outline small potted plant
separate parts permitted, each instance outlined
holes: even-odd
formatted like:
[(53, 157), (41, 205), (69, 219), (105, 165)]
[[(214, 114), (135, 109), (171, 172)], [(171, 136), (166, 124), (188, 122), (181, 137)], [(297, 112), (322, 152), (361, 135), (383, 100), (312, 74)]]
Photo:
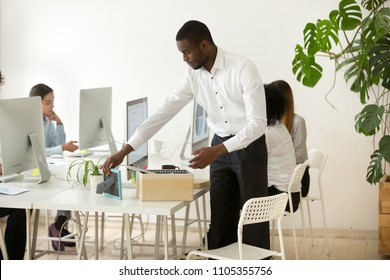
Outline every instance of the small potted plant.
[[(69, 165), (67, 173), (67, 180), (69, 183), (76, 182), (85, 186), (86, 187), (88, 183), (88, 179), (90, 178), (90, 185), (91, 191), (96, 192), (97, 185), (103, 181), (103, 175), (101, 171), (101, 164), (102, 158), (95, 162), (89, 159), (79, 159), (75, 160)], [(74, 174), (74, 180), (72, 176), (72, 170), (76, 170)]]

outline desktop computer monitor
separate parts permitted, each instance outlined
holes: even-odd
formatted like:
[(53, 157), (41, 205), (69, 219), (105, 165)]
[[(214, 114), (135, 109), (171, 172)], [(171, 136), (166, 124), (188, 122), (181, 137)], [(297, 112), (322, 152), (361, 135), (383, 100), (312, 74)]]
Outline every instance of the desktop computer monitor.
[(39, 97), (28, 97), (22, 98), (0, 100), (0, 148), (3, 176), (1, 178), (3, 182), (9, 181), (13, 179), (20, 178), (20, 173), (34, 169), (39, 169), (36, 177), (33, 173), (33, 179), (39, 183), (50, 179), (50, 173), (46, 161), (45, 144), (41, 98)]
[(115, 154), (118, 150), (112, 134), (111, 126), (112, 106), (112, 87), (104, 87), (102, 88), (82, 89), (80, 92), (79, 137), (79, 150), (94, 148), (108, 144), (109, 149), (111, 154)]
[[(147, 119), (148, 115), (148, 101), (147, 97), (136, 99), (137, 100), (128, 101), (126, 105), (127, 131), (127, 139), (131, 138), (140, 124)], [(146, 142), (138, 149), (129, 154), (127, 158), (127, 165), (130, 165), (140, 169), (146, 169), (148, 165), (148, 142)], [(132, 170), (129, 170), (128, 174), (128, 178), (131, 178)]]
[(192, 130), (192, 143), (191, 147), (192, 153), (200, 149), (200, 148), (209, 146), (209, 128), (207, 122), (207, 112), (200, 105), (195, 102), (194, 103), (193, 119)]
[(189, 128), (186, 135), (181, 152), (180, 157), (184, 161), (190, 158), (185, 155), (187, 148), (188, 143), (189, 145), (190, 134), (191, 136), (191, 154), (200, 148), (209, 146), (209, 128), (207, 122), (207, 113), (198, 103), (194, 101), (194, 106), (193, 113), (192, 124)]

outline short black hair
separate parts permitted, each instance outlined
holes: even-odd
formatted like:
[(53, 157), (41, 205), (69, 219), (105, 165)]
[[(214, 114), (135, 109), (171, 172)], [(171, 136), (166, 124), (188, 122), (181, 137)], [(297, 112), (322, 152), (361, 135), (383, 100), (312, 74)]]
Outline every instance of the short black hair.
[(195, 20), (191, 20), (187, 22), (179, 29), (179, 30), (176, 36), (176, 41), (181, 41), (187, 39), (190, 43), (195, 44), (199, 44), (204, 40), (208, 40), (211, 44), (215, 45), (211, 35), (210, 31), (207, 26), (203, 23)]
[(267, 126), (276, 124), (276, 122), (281, 121), (285, 113), (287, 106), (287, 101), (283, 93), (276, 85), (272, 84), (267, 84), (264, 86), (265, 90), (267, 117)]
[(42, 83), (41, 83), (32, 87), (29, 96), (31, 97), (36, 96), (40, 96), (42, 100), (48, 94), (53, 92), (53, 90), (48, 86)]

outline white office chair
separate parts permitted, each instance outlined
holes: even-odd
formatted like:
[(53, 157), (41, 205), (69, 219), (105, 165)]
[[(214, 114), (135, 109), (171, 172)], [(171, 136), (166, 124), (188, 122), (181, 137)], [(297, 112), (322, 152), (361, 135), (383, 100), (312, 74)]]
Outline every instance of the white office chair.
[(316, 184), (318, 187), (318, 196), (309, 195), (314, 192), (312, 191), (313, 185), (310, 186), (310, 190), (308, 196), (304, 197), (303, 200), (306, 201), (308, 216), (309, 225), (311, 237), (311, 242), (313, 247), (313, 238), (311, 218), (310, 209), (310, 202), (319, 201), (321, 205), (322, 215), (324, 230), (324, 235), (326, 244), (327, 254), (329, 254), (329, 246), (328, 242), (327, 229), (325, 213), (324, 201), (323, 197), (322, 182), (321, 178), (322, 174), (327, 158), (327, 153), (314, 149), (309, 150), (309, 163), (310, 171), (316, 171)]
[(8, 257), (8, 253), (5, 242), (3, 233), (1, 225), (1, 220), (0, 223), (0, 247), (3, 255), (3, 259), (6, 260), (10, 259)]
[[(273, 196), (261, 197), (248, 200), (244, 205), (242, 209), (238, 225), (237, 234), (238, 242), (217, 249), (200, 251), (192, 251), (188, 253), (187, 260), (190, 260), (199, 257), (209, 258), (223, 260), (233, 259), (246, 260), (264, 259), (273, 256), (281, 257), (284, 261), (285, 255), (282, 231), (281, 226), (281, 222), (288, 198), (287, 193), (283, 193)], [(249, 245), (242, 242), (243, 230), (244, 225), (270, 221), (271, 222), (277, 220), (278, 235), (280, 244), (280, 251), (273, 251)]]

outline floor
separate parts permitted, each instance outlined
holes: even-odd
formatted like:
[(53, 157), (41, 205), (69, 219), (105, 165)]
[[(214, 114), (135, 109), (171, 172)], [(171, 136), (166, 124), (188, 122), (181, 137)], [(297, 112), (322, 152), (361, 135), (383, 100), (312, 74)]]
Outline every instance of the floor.
[[(308, 259), (317, 260), (389, 260), (390, 256), (382, 256), (378, 254), (378, 249), (377, 232), (336, 230), (328, 230), (328, 236), (329, 254), (327, 254), (325, 238), (322, 230), (314, 230), (312, 245), (310, 237), (307, 239)], [(154, 217), (142, 217), (143, 229), (139, 220), (135, 222), (132, 238), (133, 242), (133, 254), (136, 259), (153, 259), (153, 251), (155, 232)], [(103, 260), (118, 260), (119, 256), (121, 224), (121, 219), (116, 216), (109, 216), (105, 218), (104, 237), (104, 241), (101, 248), (98, 252), (98, 259)], [(182, 254), (181, 247), (179, 247), (175, 256), (172, 255), (172, 248), (169, 249), (171, 259), (185, 259), (185, 253), (193, 249), (197, 249), (200, 243), (197, 228), (194, 224), (190, 226), (187, 237), (187, 248)], [(39, 259), (47, 260), (66, 259), (75, 260), (76, 248), (66, 247), (65, 252), (51, 252), (43, 254)], [(94, 247), (94, 226), (93, 219), (90, 219), (87, 235), (88, 242), (86, 244), (88, 259), (96, 259)], [(295, 259), (293, 239), (290, 230), (284, 230), (283, 233), (287, 259)], [(38, 241), (37, 249), (45, 251), (52, 248), (49, 241), (45, 240), (46, 232), (46, 224), (41, 224), (39, 228), (39, 235), (42, 237)], [(300, 259), (305, 259), (305, 250), (302, 235), (298, 231), (298, 243)], [(182, 241), (183, 231), (183, 222), (178, 220), (176, 224), (177, 232), (177, 241), (180, 246)], [(160, 249), (160, 258), (163, 258), (163, 248), (161, 244)], [(75, 229), (71, 221), (69, 228), (71, 231)], [(138, 246), (141, 244), (146, 244), (146, 246)]]

